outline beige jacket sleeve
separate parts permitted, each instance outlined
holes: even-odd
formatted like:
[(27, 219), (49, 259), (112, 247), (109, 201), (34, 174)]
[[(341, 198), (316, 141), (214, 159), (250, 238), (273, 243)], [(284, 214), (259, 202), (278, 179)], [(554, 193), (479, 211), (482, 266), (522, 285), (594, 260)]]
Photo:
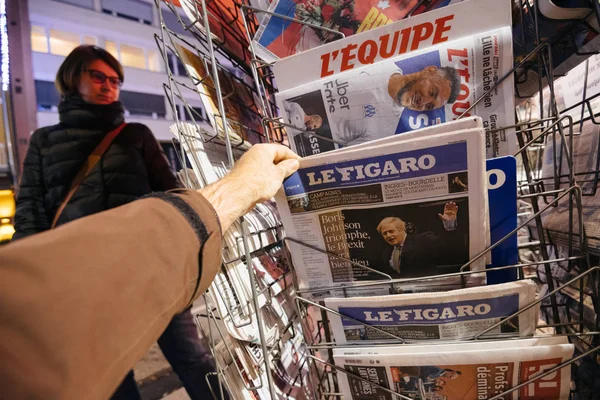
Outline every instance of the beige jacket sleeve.
[(109, 398), (127, 372), (157, 339), (175, 314), (183, 310), (210, 285), (221, 263), (221, 231), (214, 208), (198, 193), (190, 191), (179, 195), (171, 195), (171, 202), (156, 198), (143, 199), (122, 207), (72, 222), (51, 231), (23, 239), (0, 249), (0, 398), (13, 400), (28, 399), (103, 399)]

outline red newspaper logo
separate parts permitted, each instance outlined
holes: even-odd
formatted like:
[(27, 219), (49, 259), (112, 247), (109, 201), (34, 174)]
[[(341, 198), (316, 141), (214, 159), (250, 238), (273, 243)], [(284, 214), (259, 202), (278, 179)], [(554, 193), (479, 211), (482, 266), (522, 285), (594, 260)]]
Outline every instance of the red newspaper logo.
[[(352, 69), (358, 64), (358, 67), (365, 65), (372, 64), (378, 56), (385, 59), (419, 49), (422, 44), (431, 40), (432, 46), (449, 40), (448, 32), (453, 28), (450, 23), (454, 18), (454, 14), (436, 19), (433, 23), (425, 22), (394, 32), (393, 35), (389, 33), (381, 36), (376, 40), (366, 40), (360, 44), (349, 44), (340, 49), (321, 55), (321, 78)], [(339, 58), (340, 62), (339, 71), (335, 71), (336, 67), (331, 66), (332, 62)]]
[[(559, 400), (561, 391), (561, 374), (562, 370), (559, 369), (534, 381), (520, 389), (520, 399), (525, 400), (530, 399)], [(525, 382), (540, 375), (554, 367), (561, 362), (561, 358), (556, 358), (552, 359), (521, 362), (520, 382)]]

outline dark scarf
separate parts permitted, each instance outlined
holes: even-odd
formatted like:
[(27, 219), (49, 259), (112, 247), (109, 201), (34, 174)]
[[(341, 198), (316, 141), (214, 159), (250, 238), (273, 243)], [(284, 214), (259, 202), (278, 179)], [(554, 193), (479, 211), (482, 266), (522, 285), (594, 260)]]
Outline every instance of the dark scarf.
[(109, 131), (115, 128), (124, 122), (124, 108), (121, 102), (117, 101), (107, 105), (99, 105), (87, 103), (78, 95), (71, 95), (62, 99), (59, 105), (60, 122), (68, 127), (83, 129), (104, 130)]

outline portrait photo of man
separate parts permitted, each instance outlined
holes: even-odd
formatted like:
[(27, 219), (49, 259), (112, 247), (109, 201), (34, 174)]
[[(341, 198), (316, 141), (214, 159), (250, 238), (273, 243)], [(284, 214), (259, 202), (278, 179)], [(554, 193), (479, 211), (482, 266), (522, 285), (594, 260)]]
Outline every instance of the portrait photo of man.
[(455, 102), (460, 90), (460, 79), (458, 73), (454, 67), (444, 67), (428, 66), (418, 72), (404, 75), (400, 73), (393, 73), (388, 82), (388, 92), (393, 101), (400, 106), (417, 111), (424, 111), (433, 110)]
[(415, 129), (408, 122), (409, 117), (423, 113), (433, 120), (446, 116), (443, 107), (456, 101), (461, 89), (461, 82), (459, 72), (453, 66), (441, 66), (438, 51), (395, 62), (381, 62), (368, 67), (345, 80), (345, 91), (349, 106), (344, 108), (338, 107), (329, 115), (333, 139), (344, 146), (354, 145)]
[[(405, 278), (434, 275), (442, 272), (436, 268), (442, 261), (439, 256), (453, 249), (448, 249), (450, 242), (431, 231), (426, 231), (418, 233), (407, 233), (406, 222), (398, 217), (385, 217), (379, 223), (376, 229), (388, 245), (382, 251), (380, 268), (376, 268), (394, 278)], [(449, 232), (456, 230), (458, 223), (458, 205), (453, 202), (447, 202), (444, 207), (443, 214), (438, 214), (438, 218), (442, 222), (444, 231)]]

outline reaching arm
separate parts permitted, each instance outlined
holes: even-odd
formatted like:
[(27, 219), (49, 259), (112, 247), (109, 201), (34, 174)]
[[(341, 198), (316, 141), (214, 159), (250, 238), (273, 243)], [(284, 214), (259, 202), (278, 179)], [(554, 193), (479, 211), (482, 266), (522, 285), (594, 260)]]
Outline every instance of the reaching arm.
[(16, 200), (15, 223), (15, 233), (13, 236), (13, 241), (19, 239), (50, 229), (51, 225), (51, 219), (47, 214), (44, 204), (44, 194), (45, 192), (42, 175), (42, 163), (38, 140), (40, 135), (37, 132), (32, 135), (23, 166), (23, 171), (18, 195)]
[(221, 264), (221, 234), (233, 221), (260, 201), (273, 196), (284, 178), (298, 168), (297, 156), (283, 146), (259, 145), (249, 151), (227, 177), (198, 192), (188, 191), (179, 194), (161, 193), (121, 207), (80, 219), (55, 229), (0, 248), (0, 385), (4, 397), (12, 399), (42, 398), (47, 400), (62, 399), (105, 400), (110, 396), (127, 372), (159, 337), (174, 315), (184, 309), (209, 286)]

